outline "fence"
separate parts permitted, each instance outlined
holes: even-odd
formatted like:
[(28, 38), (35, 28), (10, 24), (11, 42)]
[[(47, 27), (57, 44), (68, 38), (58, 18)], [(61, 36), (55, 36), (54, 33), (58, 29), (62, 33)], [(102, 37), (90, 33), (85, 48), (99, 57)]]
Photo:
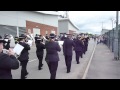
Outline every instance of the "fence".
[(115, 59), (120, 59), (120, 30), (110, 30), (110, 31), (105, 33), (104, 35), (105, 41), (106, 39), (105, 43), (108, 47), (114, 54)]

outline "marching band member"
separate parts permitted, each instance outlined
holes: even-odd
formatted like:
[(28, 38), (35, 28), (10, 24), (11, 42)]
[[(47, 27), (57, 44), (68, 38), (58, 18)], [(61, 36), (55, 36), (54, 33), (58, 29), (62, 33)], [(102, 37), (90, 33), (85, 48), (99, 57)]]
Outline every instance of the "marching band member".
[(49, 36), (50, 40), (46, 42), (45, 46), (46, 50), (46, 58), (45, 59), (49, 68), (50, 74), (51, 74), (50, 79), (55, 79), (56, 77), (56, 73), (57, 71), (59, 58), (58, 51), (59, 51), (60, 53), (61, 49), (58, 43), (54, 41), (55, 37), (55, 35), (54, 34), (50, 34), (50, 38)]
[(39, 35), (37, 33), (35, 36), (35, 45), (37, 41), (37, 40), (39, 37)]
[(71, 40), (71, 35), (67, 34), (67, 38), (64, 40), (63, 47), (63, 52), (65, 57), (65, 61), (67, 69), (67, 73), (70, 73), (71, 67), (72, 57), (73, 53), (72, 52), (74, 46), (75, 48), (75, 44), (73, 40)]
[(41, 70), (43, 65), (42, 62), (44, 53), (45, 45), (43, 43), (41, 38), (37, 38), (39, 39), (36, 39), (36, 45), (37, 51), (36, 49), (36, 54), (39, 61), (38, 70)]
[(7, 54), (3, 53), (3, 45), (4, 41), (0, 35), (0, 79), (13, 79), (12, 75), (11, 70), (14, 70), (19, 68), (19, 63), (17, 59), (14, 55), (14, 53), (12, 49), (7, 50)]
[(4, 48), (8, 50), (9, 50), (10, 46), (10, 38), (8, 34), (5, 34), (4, 37), (5, 43), (4, 44)]
[(27, 64), (29, 60), (29, 52), (28, 51), (30, 50), (30, 46), (24, 41), (28, 41), (25, 39), (27, 38), (26, 35), (22, 34), (19, 38), (19, 44), (23, 46), (24, 47), (23, 52), (22, 50), (20, 57), (19, 55), (18, 59), (21, 63), (22, 68), (21, 71), (21, 79), (25, 79), (26, 77), (27, 74), (28, 76), (27, 68)]
[(82, 50), (83, 44), (81, 40), (80, 41), (80, 37), (79, 34), (75, 40), (74, 39), (75, 44), (74, 51), (75, 49), (76, 57), (76, 61), (78, 65), (80, 63), (79, 58), (82, 54), (83, 48)]

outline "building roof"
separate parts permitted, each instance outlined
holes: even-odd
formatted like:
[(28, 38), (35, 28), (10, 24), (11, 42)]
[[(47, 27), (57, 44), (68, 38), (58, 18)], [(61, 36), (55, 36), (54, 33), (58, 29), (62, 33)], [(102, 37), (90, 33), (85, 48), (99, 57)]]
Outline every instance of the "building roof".
[(108, 29), (102, 29), (102, 31), (111, 31)]
[(33, 11), (35, 12), (44, 14), (53, 15), (57, 15), (58, 17), (59, 13), (56, 11)]
[(75, 26), (69, 18), (60, 18), (59, 21), (61, 21), (68, 20), (78, 31), (79, 29), (76, 25)]
[(107, 32), (111, 30), (107, 29), (102, 29), (101, 34), (105, 34)]

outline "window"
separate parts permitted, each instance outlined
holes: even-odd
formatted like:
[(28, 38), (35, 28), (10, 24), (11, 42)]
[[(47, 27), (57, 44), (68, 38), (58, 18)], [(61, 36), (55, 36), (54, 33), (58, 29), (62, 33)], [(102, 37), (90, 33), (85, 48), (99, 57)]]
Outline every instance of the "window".
[(51, 33), (55, 34), (55, 31), (51, 31)]
[(41, 33), (40, 34), (40, 29), (38, 28), (33, 28), (33, 32), (34, 38), (36, 34), (40, 35)]
[(28, 29), (28, 33), (31, 33), (31, 29)]
[(46, 31), (46, 34), (48, 34), (48, 31)]

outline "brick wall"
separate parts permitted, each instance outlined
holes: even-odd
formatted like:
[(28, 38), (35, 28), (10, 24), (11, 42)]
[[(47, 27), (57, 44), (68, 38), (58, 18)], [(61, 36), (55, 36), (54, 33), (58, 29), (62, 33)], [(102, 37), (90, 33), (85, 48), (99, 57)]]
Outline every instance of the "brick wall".
[(46, 31), (47, 31), (49, 35), (51, 32), (51, 31), (55, 31), (56, 36), (58, 32), (57, 31), (57, 27), (47, 25), (35, 22), (30, 21), (26, 21), (26, 29), (27, 33), (29, 29), (31, 32), (32, 34), (33, 32), (33, 28), (39, 28), (40, 30), (41, 35), (45, 35), (44, 36), (46, 35)]

